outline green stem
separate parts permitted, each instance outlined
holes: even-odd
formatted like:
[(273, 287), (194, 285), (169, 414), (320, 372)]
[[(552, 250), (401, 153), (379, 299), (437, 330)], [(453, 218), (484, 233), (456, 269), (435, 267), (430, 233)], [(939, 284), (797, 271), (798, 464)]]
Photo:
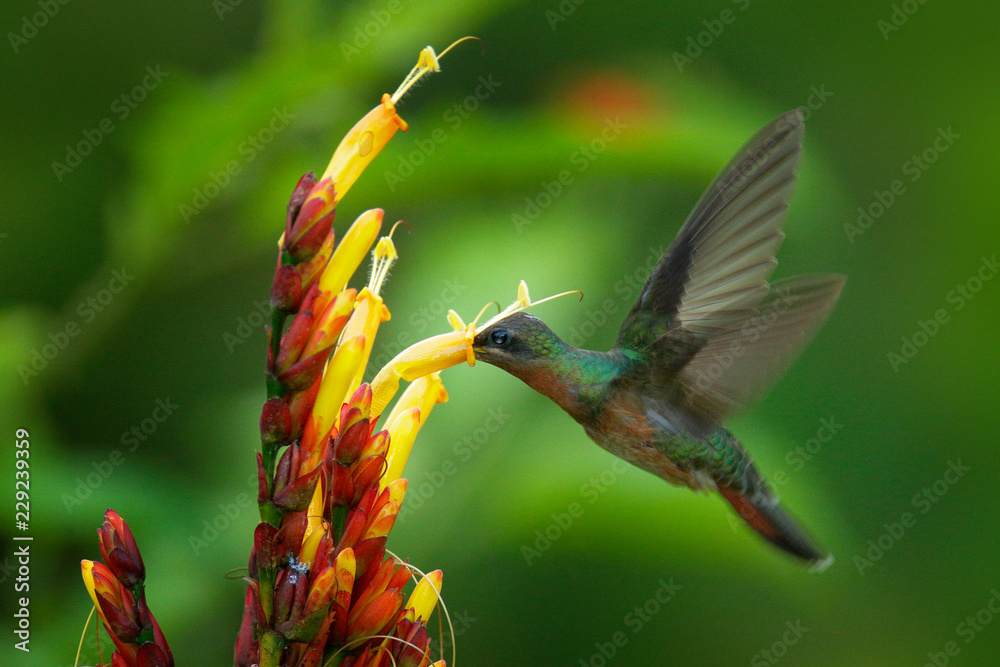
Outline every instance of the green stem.
[[(276, 458), (277, 456), (278, 446), (262, 444), (262, 462), (266, 483), (272, 497), (274, 492)], [(259, 509), (261, 521), (265, 521), (276, 527), (280, 527), (281, 522), (284, 512), (273, 504), (269, 498), (266, 502), (259, 503)]]
[[(284, 323), (288, 313), (272, 307), (271, 322), (271, 337), (270, 341), (271, 353), (271, 357), (276, 364), (283, 332)], [(278, 394), (272, 394), (269, 390), (268, 399)]]
[(269, 501), (259, 505), (259, 512), (261, 521), (268, 523), (277, 528), (281, 528), (281, 524), (284, 514), (285, 513)]
[(265, 615), (265, 624), (270, 626), (273, 615), (273, 605), (276, 576), (276, 570), (273, 568), (260, 568), (258, 574), (260, 587), (259, 592), (261, 607)]
[(273, 495), (273, 486), (278, 446), (266, 445), (262, 445), (261, 451), (262, 453), (262, 462), (266, 480)]
[(347, 516), (349, 512), (349, 508), (345, 506), (337, 506), (331, 509), (331, 532), (333, 539), (333, 543), (338, 544), (343, 535)]
[(261, 635), (259, 644), (260, 648), (260, 667), (279, 667), (282, 657), (284, 646), (284, 640), (273, 630), (269, 630)]

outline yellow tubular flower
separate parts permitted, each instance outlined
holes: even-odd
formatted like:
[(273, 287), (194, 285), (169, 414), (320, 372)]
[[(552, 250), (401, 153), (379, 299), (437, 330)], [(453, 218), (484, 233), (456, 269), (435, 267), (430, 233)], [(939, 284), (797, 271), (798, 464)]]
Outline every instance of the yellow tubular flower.
[(407, 480), (401, 479), (393, 482), (388, 485), (389, 493), (389, 503), (394, 503), (401, 507), (404, 500), (408, 485)]
[(109, 621), (98, 599), (102, 598), (118, 610), (122, 610), (125, 606), (121, 598), (121, 589), (118, 581), (105, 564), (87, 560), (81, 560), (81, 573), (86, 587), (98, 614), (107, 628), (112, 628), (116, 625)]
[(398, 415), (394, 421), (388, 424), (388, 429), (390, 436), (389, 450), (386, 456), (387, 469), (380, 481), (380, 488), (384, 488), (391, 483), (401, 478), (416, 437), (421, 425), (420, 407), (413, 407), (405, 410)]
[[(397, 130), (407, 131), (408, 125), (397, 113), (395, 105), (409, 89), (427, 74), (440, 71), (439, 59), (457, 44), (470, 38), (464, 38), (454, 43), (438, 56), (430, 45), (420, 52), (417, 63), (394, 93), (383, 95), (380, 103), (355, 124), (342, 140), (335, 151), (327, 168), (308, 196), (307, 200), (322, 199), (324, 204), (312, 213), (317, 218), (331, 211), (352, 186), (361, 174), (395, 134)], [(332, 181), (333, 189), (329, 187)]]
[(334, 153), (328, 166), (320, 180), (331, 178), (335, 185), (336, 193), (332, 204), (336, 204), (350, 188), (368, 165), (399, 129), (407, 131), (407, 124), (396, 112), (394, 101), (387, 93), (382, 99), (381, 103), (364, 116), (345, 136)]
[(339, 553), (334, 562), (337, 574), (338, 586), (338, 590), (341, 591), (347, 590), (349, 595), (351, 589), (354, 577), (356, 573), (356, 558), (353, 549), (347, 548)]
[(96, 585), (93, 574), (94, 562), (90, 560), (81, 560), (81, 571), (84, 582), (89, 594), (93, 601), (95, 607), (102, 620), (106, 621), (105, 617), (97, 598)]
[(442, 587), (443, 574), (441, 570), (436, 570), (423, 577), (417, 585), (404, 606), (407, 610), (407, 617), (411, 620), (422, 619), (426, 624), (434, 610), (439, 600)]
[(361, 335), (365, 336), (365, 344), (362, 354), (362, 358), (355, 376), (346, 395), (351, 395), (359, 387), (381, 322), (387, 321), (392, 317), (379, 292), (393, 263), (398, 259), (398, 254), (392, 241), (391, 234), (379, 240), (373, 253), (372, 271), (369, 285), (360, 292), (355, 301), (355, 309), (342, 334), (342, 341)]
[(340, 293), (346, 286), (348, 281), (368, 254), (380, 231), (384, 213), (381, 209), (372, 209), (361, 214), (347, 231), (334, 252), (320, 278), (319, 289), (329, 294)]
[[(365, 336), (358, 336), (344, 340), (328, 363), (323, 375), (312, 413), (312, 417), (315, 423), (315, 435), (321, 442), (339, 418), (340, 409), (348, 396), (348, 389), (356, 376), (361, 365), (365, 344)], [(301, 470), (310, 470), (317, 462), (312, 460), (310, 466), (302, 465)], [(310, 452), (310, 458), (318, 457), (319, 451)]]
[(396, 403), (386, 420), (384, 424), (390, 424), (404, 411), (415, 406), (420, 409), (421, 425), (426, 421), (434, 405), (448, 401), (448, 395), (441, 380), (440, 374), (435, 372), (417, 379), (410, 384)]
[(476, 360), (469, 355), (470, 345), (465, 331), (453, 331), (423, 340), (407, 348), (381, 369), (372, 382), (373, 397), (371, 411), (373, 415), (380, 415), (398, 390), (400, 379), (411, 382), (423, 376), (443, 370), (465, 361), (473, 365)]
[(322, 480), (317, 485), (307, 511), (307, 524), (299, 554), (299, 561), (311, 567), (321, 539), (325, 532), (325, 528), (323, 524), (323, 508), (324, 500)]
[(364, 343), (357, 369), (344, 396), (350, 396), (360, 385), (374, 342), (380, 323), (389, 320), (391, 316), (381, 297), (364, 288), (357, 297), (355, 309), (342, 334), (342, 340), (348, 340), (352, 338), (363, 337)]

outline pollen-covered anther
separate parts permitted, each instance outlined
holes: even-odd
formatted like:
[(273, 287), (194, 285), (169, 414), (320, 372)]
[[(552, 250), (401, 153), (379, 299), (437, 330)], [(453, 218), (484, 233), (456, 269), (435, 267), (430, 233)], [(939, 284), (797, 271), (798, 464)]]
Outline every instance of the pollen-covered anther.
[(388, 103), (394, 104), (426, 74), (434, 72), (440, 72), (440, 61), (452, 48), (465, 41), (472, 39), (478, 40), (479, 38), (472, 36), (467, 36), (457, 40), (450, 45), (440, 54), (436, 54), (432, 46), (425, 47), (419, 54), (417, 63), (397, 89), (388, 99)]
[(392, 238), (392, 234), (402, 221), (396, 223), (389, 235), (381, 238), (376, 245), (373, 251), (372, 270), (368, 286), (369, 291), (378, 296), (392, 266), (399, 257)]

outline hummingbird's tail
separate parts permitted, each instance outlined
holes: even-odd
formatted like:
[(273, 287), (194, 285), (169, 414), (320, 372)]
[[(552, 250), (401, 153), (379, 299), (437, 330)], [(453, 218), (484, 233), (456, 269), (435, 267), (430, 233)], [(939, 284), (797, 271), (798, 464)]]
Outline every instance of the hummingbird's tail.
[(743, 519), (766, 540), (788, 553), (812, 563), (812, 571), (824, 571), (833, 561), (833, 556), (823, 551), (802, 528), (800, 528), (789, 514), (779, 507), (778, 499), (768, 492), (760, 492), (742, 493), (733, 488), (719, 485), (719, 490), (722, 495), (736, 510)]

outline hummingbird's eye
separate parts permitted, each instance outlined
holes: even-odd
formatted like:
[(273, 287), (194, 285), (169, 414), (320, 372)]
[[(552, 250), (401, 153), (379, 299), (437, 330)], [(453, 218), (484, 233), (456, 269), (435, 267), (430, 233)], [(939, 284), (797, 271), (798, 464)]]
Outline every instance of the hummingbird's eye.
[(510, 337), (509, 333), (505, 330), (499, 329), (492, 332), (490, 336), (491, 342), (495, 345), (500, 346), (504, 345), (509, 341)]

